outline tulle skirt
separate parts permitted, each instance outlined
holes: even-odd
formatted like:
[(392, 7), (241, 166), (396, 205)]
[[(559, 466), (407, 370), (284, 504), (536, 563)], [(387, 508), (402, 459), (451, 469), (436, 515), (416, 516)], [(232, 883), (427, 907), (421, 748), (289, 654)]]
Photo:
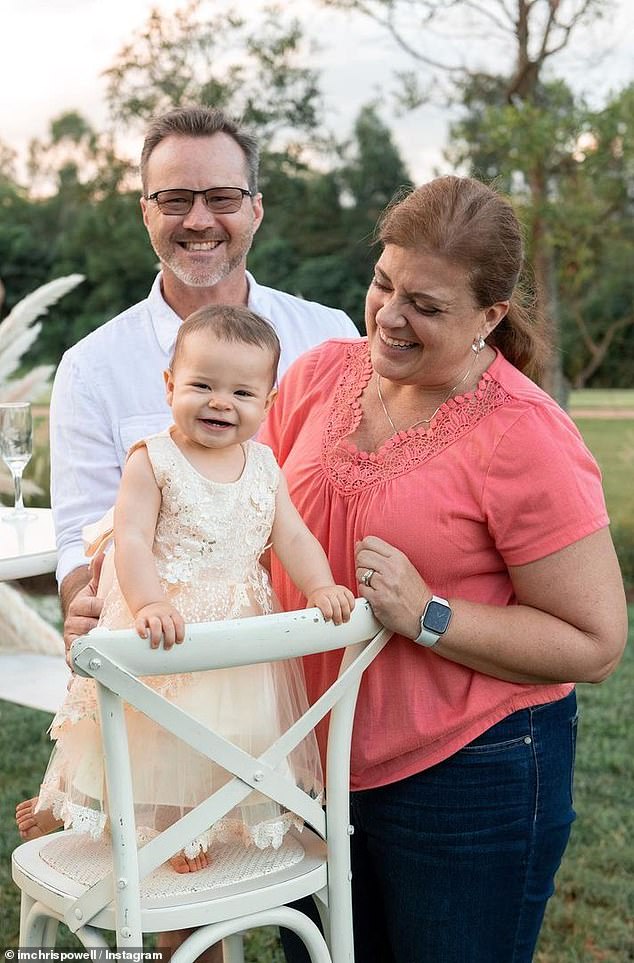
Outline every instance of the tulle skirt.
[[(147, 677), (144, 682), (203, 724), (257, 758), (308, 708), (301, 661), (288, 661), (170, 676)], [(64, 703), (52, 722), (51, 735), (56, 742), (40, 791), (37, 809), (49, 809), (69, 828), (98, 837), (108, 828), (107, 797), (94, 680), (74, 677)], [(225, 784), (232, 776), (135, 709), (125, 705), (137, 830), (142, 841), (151, 838)], [(301, 820), (255, 790), (238, 805), (185, 848), (186, 857), (208, 849), (215, 839), (225, 843), (239, 838), (247, 845), (279, 847), (286, 832), (293, 826), (301, 830)], [(323, 783), (315, 736), (311, 733), (277, 768), (317, 799), (322, 795)], [(180, 592), (172, 586), (169, 592), (187, 622), (211, 620), (210, 609), (217, 613), (217, 595), (206, 586)], [(101, 623), (115, 629), (132, 624), (115, 582), (107, 598)], [(239, 598), (243, 617), (263, 612), (248, 589)], [(201, 600), (205, 595), (208, 601), (201, 619)]]

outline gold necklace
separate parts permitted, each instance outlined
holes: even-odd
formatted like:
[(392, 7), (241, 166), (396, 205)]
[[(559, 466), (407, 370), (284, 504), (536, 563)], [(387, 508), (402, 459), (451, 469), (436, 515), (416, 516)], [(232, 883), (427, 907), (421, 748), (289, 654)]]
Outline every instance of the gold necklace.
[[(475, 355), (465, 373), (456, 385), (454, 385), (448, 394), (429, 417), (421, 419), (410, 425), (408, 428), (402, 429), (400, 431), (408, 431), (422, 424), (430, 424), (442, 406), (451, 398), (454, 393), (468, 378), (473, 368), (477, 355)], [(398, 434), (399, 432), (389, 413), (381, 392), (381, 376), (377, 374), (377, 378), (376, 382), (377, 390), (377, 394), (385, 415), (394, 433)]]

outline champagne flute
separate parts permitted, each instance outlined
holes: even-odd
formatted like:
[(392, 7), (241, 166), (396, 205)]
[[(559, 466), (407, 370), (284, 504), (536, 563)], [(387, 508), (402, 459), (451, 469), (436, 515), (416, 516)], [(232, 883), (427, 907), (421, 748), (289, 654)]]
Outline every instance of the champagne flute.
[(26, 513), (23, 502), (22, 487), (22, 474), (31, 457), (32, 451), (32, 416), (30, 403), (0, 403), (0, 455), (11, 472), (13, 478), (15, 492), (13, 518), (25, 517)]

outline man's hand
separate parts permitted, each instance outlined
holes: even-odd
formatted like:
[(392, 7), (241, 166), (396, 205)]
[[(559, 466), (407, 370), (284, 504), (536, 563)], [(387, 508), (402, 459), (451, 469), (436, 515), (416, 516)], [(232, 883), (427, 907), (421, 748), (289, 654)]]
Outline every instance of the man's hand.
[(67, 664), (72, 668), (70, 661), (70, 648), (74, 640), (96, 627), (103, 604), (103, 599), (96, 596), (100, 572), (104, 556), (102, 555), (93, 561), (89, 571), (88, 565), (72, 571), (64, 580), (61, 587), (62, 608), (65, 613), (63, 632)]

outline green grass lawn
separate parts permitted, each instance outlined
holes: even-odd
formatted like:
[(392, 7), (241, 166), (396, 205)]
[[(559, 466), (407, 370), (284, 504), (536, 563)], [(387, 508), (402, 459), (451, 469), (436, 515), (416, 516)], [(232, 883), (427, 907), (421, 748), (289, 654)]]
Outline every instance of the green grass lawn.
[(572, 410), (573, 418), (587, 445), (596, 459), (602, 471), (604, 489), (609, 512), (613, 524), (627, 524), (634, 529), (634, 417), (622, 419), (575, 418)]
[[(631, 789), (634, 784), (634, 757), (631, 732), (634, 685), (634, 607), (630, 607), (630, 645), (617, 672), (601, 686), (579, 686), (581, 717), (577, 755), (575, 802), (578, 818), (573, 828), (571, 841), (557, 879), (557, 892), (549, 904), (535, 963), (624, 963), (634, 960), (634, 812)], [(0, 834), (0, 945), (17, 946), (19, 897), (10, 875), (10, 853), (19, 841), (12, 817), (16, 802), (34, 793), (47, 762), (50, 746), (46, 733), (50, 715), (0, 701), (0, 810), (3, 819)], [(246, 959), (251, 963), (283, 963), (284, 958), (273, 930), (259, 930), (248, 939)], [(59, 948), (72, 948), (78, 944), (67, 932), (58, 938)]]
[(570, 391), (570, 408), (574, 413), (574, 408), (601, 409), (609, 408), (634, 410), (634, 390), (620, 389), (584, 389)]

